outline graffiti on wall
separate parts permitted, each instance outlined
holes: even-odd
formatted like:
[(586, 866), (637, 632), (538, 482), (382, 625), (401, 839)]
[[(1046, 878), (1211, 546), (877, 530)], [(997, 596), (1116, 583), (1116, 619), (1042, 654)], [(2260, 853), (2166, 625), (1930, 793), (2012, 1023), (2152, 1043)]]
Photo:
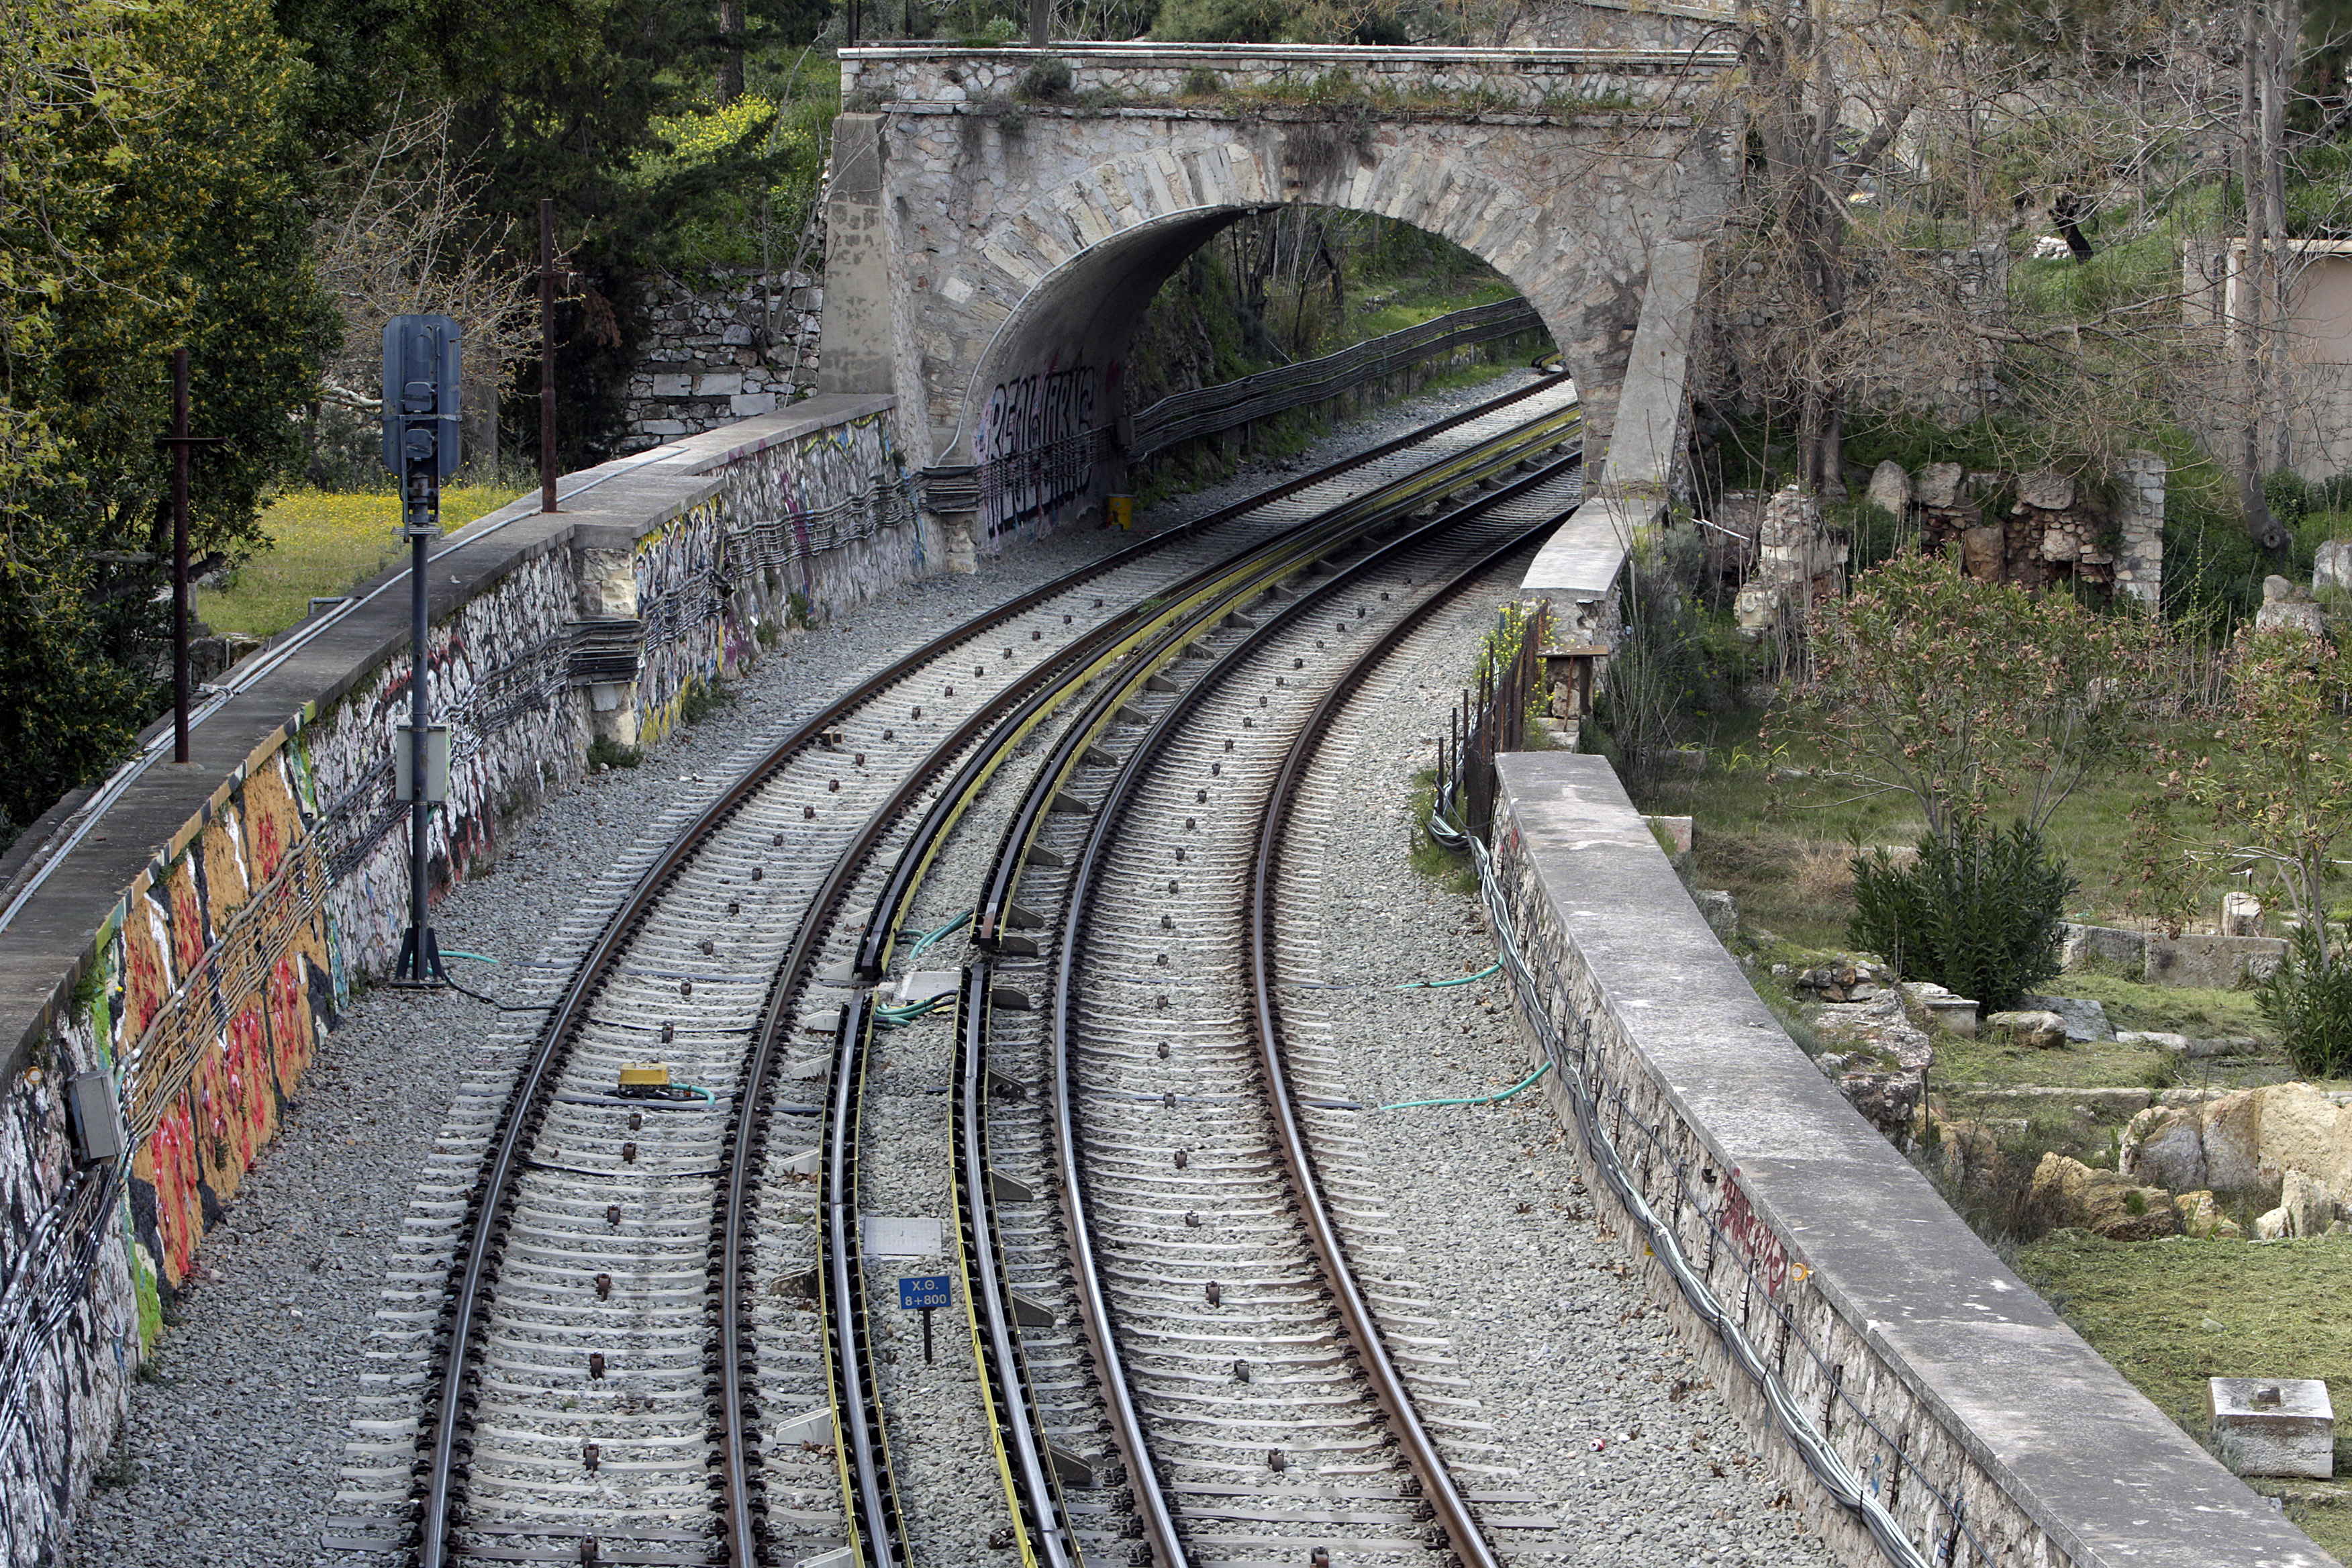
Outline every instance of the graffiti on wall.
[[(928, 566), (902, 453), (891, 437), (887, 415), (877, 412), (770, 447), (730, 468), (729, 487), (719, 498), (727, 541), (726, 574), (730, 586), (751, 589), (752, 603), (738, 619), (747, 621), (761, 612), (768, 594), (798, 593), (805, 605), (855, 604), (887, 585), (922, 575)], [(885, 530), (900, 531), (885, 546)]]
[(710, 680), (736, 662), (730, 652), (744, 647), (742, 628), (730, 626), (730, 606), (726, 574), (726, 540), (715, 498), (685, 510), (637, 542), (633, 565), (642, 640), (637, 682), (638, 739), (648, 744), (674, 726), (688, 689)]
[(1041, 532), (1056, 525), (1068, 504), (1092, 494), (1099, 449), (1106, 433), (1097, 426), (1106, 393), (1116, 394), (1119, 366), (1114, 361), (1108, 373), (1081, 360), (1065, 367), (1056, 354), (1040, 370), (996, 384), (983, 406), (972, 436), (973, 460), (979, 468), (982, 536), (992, 542), (1034, 523)]

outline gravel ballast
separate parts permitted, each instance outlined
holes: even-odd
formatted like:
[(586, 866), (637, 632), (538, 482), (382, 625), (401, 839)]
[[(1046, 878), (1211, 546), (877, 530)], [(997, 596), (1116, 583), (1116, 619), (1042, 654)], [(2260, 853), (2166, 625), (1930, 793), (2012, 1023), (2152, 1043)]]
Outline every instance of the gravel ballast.
[[(68, 1565), (365, 1563), (318, 1544), (331, 1502), (387, 1256), (455, 1088), (499, 1016), (467, 996), (381, 989), (356, 998), (343, 1026), (324, 1042), (278, 1138), (257, 1160), (223, 1221), (213, 1229), (137, 1386), (119, 1461), (82, 1507), (64, 1559)], [(877, 597), (761, 658), (733, 688), (735, 700), (649, 750), (643, 766), (592, 775), (547, 796), (530, 820), (509, 825), (501, 857), (436, 910), (442, 947), (512, 960), (535, 952), (574, 910), (583, 893), (688, 790), (708, 787), (743, 748), (773, 738), (908, 647), (1045, 580), (1129, 542), (1127, 533), (1080, 527), (982, 562), (977, 574), (936, 576)], [(1156, 508), (1139, 526), (1165, 527), (1493, 395), (1493, 384), (1417, 398), (1350, 426), (1292, 458), (1250, 466), (1228, 481)], [(501, 995), (501, 968), (451, 960), (463, 984)]]

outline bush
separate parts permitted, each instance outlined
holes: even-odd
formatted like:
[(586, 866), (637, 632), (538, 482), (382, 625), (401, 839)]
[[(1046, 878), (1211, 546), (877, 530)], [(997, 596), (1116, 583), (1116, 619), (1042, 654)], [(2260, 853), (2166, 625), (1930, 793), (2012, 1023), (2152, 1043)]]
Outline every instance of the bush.
[(1983, 1014), (2009, 1008), (2024, 994), (2060, 973), (2060, 923), (2076, 885), (2062, 860), (2048, 854), (2039, 833), (2021, 820), (2005, 834), (1978, 820), (1966, 820), (1947, 836), (1930, 835), (1920, 841), (1917, 860), (1898, 865), (1881, 848), (1853, 859), (1855, 914), (1849, 922), (1848, 941), (1854, 948), (1880, 952), (1902, 977), (1927, 980), (1977, 1000)]
[(1046, 58), (1029, 67), (1022, 73), (1015, 89), (1015, 97), (1024, 102), (1057, 103), (1068, 98), (1074, 87), (1075, 79), (1072, 68), (1066, 61), (1058, 58)]
[(2293, 930), (2281, 966), (2257, 987), (2257, 1005), (2264, 1018), (2278, 1030), (2286, 1051), (2297, 1072), (2312, 1077), (2339, 1077), (2352, 1074), (2352, 962), (2340, 941), (2331, 955), (2323, 946), (2317, 926), (2307, 921)]
[(2275, 521), (2291, 529), (2312, 509), (2311, 489), (2301, 476), (2291, 469), (2281, 469), (2265, 477), (2262, 485), (2265, 503)]

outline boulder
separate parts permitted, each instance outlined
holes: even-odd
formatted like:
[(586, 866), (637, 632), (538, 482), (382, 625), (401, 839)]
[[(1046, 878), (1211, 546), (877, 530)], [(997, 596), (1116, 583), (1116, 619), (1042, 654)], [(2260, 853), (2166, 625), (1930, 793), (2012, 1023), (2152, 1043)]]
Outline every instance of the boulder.
[(2255, 619), (2256, 632), (2288, 629), (2304, 631), (2315, 640), (2325, 636), (2325, 623), (2321, 606), (2307, 599), (2266, 602), (2258, 609)]
[(1965, 477), (1965, 468), (1958, 463), (1929, 464), (1922, 469), (1918, 477), (1916, 498), (1919, 506), (1948, 510), (1960, 503), (1960, 489)]
[(1984, 1023), (2003, 1034), (2013, 1044), (2029, 1048), (2052, 1049), (2063, 1047), (2068, 1037), (2064, 1021), (2056, 1012), (2036, 1010), (2013, 1010), (1991, 1014), (1985, 1018)]
[(2289, 1168), (2284, 1178), (2280, 1208), (2286, 1215), (2288, 1235), (2299, 1237), (2314, 1237), (2325, 1235), (2335, 1218), (2335, 1203), (2322, 1184), (2300, 1170)]
[(2198, 1104), (2150, 1109), (2137, 1114), (2126, 1127), (2118, 1158), (2118, 1169), (2130, 1178), (2184, 1191), (2203, 1187), (2231, 1192), (2274, 1181), (2284, 1183), (2290, 1172), (2315, 1185), (2333, 1204), (2352, 1205), (2352, 1112), (2306, 1083), (2286, 1083), (2239, 1090)]
[(1908, 475), (1902, 466), (1890, 459), (1881, 462), (1874, 471), (1866, 494), (1866, 500), (1872, 505), (1899, 520), (1906, 515), (1912, 503), (1912, 485)]
[(2022, 997), (2022, 1008), (2055, 1014), (2062, 1021), (2069, 1041), (2094, 1041), (2112, 1037), (2113, 1031), (2101, 1003), (2090, 999), (2038, 995)]
[(1738, 915), (1734, 896), (1726, 889), (1697, 889), (1693, 895), (1699, 910), (1712, 931), (1723, 942), (1728, 942), (1736, 935), (1738, 928)]
[(2033, 1173), (2031, 1191), (2033, 1203), (2058, 1226), (2077, 1226), (2113, 1240), (2147, 1240), (2180, 1233), (2181, 1219), (2169, 1193), (2159, 1187), (2142, 1186), (2116, 1173), (2095, 1170), (2064, 1155), (2046, 1153)]
[(2282, 1239), (2287, 1237), (2290, 1221), (2287, 1209), (2282, 1206), (2266, 1212), (2256, 1217), (2254, 1239), (2263, 1241)]
[(1900, 988), (1908, 1002), (1924, 1012), (1931, 1022), (1940, 1025), (1950, 1033), (1974, 1038), (1979, 1034), (1979, 1014), (1977, 1003), (1972, 999), (1958, 996), (1943, 986), (1925, 982), (1905, 983)]
[(2063, 510), (2073, 506), (2075, 495), (2074, 480), (2069, 476), (2051, 470), (2038, 470), (2019, 475), (2016, 483), (2016, 494), (2019, 504), (2044, 510)]
[(2314, 590), (2336, 589), (2352, 591), (2352, 538), (2321, 543), (2315, 552)]

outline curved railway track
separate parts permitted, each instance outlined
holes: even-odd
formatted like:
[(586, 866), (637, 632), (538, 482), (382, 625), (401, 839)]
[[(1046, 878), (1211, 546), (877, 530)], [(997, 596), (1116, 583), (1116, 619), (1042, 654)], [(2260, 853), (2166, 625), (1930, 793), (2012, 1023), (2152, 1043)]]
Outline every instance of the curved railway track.
[[(1380, 1249), (1376, 1190), (1357, 1173), (1318, 1169), (1299, 1114), (1329, 1089), (1283, 1048), (1275, 996), (1274, 847), (1306, 759), (1346, 693), (1431, 610), (1546, 531), (1573, 505), (1578, 478), (1571, 461), (1553, 465), (1342, 566), (1328, 559), (1184, 650), (1202, 666), (1170, 678), (1174, 660), (1130, 669), (1075, 720), (1013, 816), (975, 914), (975, 943), (995, 950), (970, 976), (956, 1080), (958, 1190), (976, 1337), (1001, 1408), (1026, 1408), (1033, 1433), (1095, 1431), (1116, 1450), (1128, 1484), (1091, 1510), (1110, 1516), (1081, 1531), (1024, 1449), (1024, 1562), (1062, 1563), (1087, 1546), (1172, 1567), (1228, 1558), (1307, 1562), (1318, 1547), (1385, 1560), (1493, 1565), (1502, 1559), (1417, 1412), (1414, 1384), (1441, 1358), (1376, 1312), (1349, 1254)], [(1023, 1288), (1081, 1333), (1013, 1333), (1005, 1303)], [(988, 1105), (988, 1073), (1051, 1079), (1044, 1104)], [(1041, 1014), (992, 1012), (984, 1000), (1024, 981), (1047, 994)], [(1315, 700), (1368, 630), (1375, 644)], [(1058, 1226), (1043, 1212), (1047, 1191), (1058, 1196)], [(1545, 1522), (1497, 1515), (1500, 1529)]]
[[(446, 1289), (410, 1296), (438, 1313), (422, 1402), (416, 1558), (786, 1564), (840, 1552), (876, 1564), (906, 1560), (865, 1322), (856, 1211), (856, 1095), (874, 1013), (858, 984), (887, 970), (898, 921), (940, 848), (993, 773), (1080, 688), (1106, 678), (1143, 689), (1275, 582), (1573, 436), (1572, 407), (1495, 433), (1508, 405), (1547, 391), (1540, 380), (1419, 433), (1064, 577), (919, 648), (784, 738), (652, 858), (551, 1004), (497, 1119), (436, 1156), (439, 1170), (477, 1173), (419, 1204), (447, 1210)], [(1076, 1535), (1054, 1497), (1053, 1455), (1032, 1394), (992, 1379), (992, 1413), (1029, 1561), (1070, 1562)], [(670, 1089), (624, 1088), (622, 1068), (654, 1060), (668, 1068)], [(1009, 1325), (980, 1326), (974, 1331), (1018, 1363)], [(1003, 950), (1003, 922), (1028, 912), (992, 904), (988, 940)], [(1207, 533), (1221, 523), (1244, 547), (1217, 559)], [(1449, 452), (1413, 448), (1466, 425)]]

